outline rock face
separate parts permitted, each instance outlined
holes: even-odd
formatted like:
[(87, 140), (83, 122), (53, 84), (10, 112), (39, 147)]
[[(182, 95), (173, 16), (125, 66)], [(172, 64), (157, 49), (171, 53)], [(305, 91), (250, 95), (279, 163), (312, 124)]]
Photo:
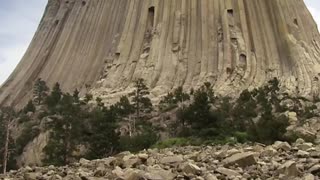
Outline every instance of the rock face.
[[(285, 180), (289, 179), (296, 180), (318, 180), (320, 175), (320, 157), (311, 155), (312, 152), (320, 152), (320, 146), (311, 145), (311, 148), (307, 151), (311, 154), (304, 157), (299, 156), (298, 147), (301, 142), (297, 141), (288, 150), (278, 149), (272, 154), (263, 153), (277, 146), (277, 144), (266, 147), (258, 144), (250, 146), (248, 145), (235, 145), (191, 147), (192, 146), (171, 148), (165, 149), (151, 149), (135, 154), (128, 152), (124, 152), (112, 157), (90, 161), (82, 158), (79, 162), (63, 167), (56, 167), (52, 166), (46, 167), (25, 167), (16, 171), (12, 171), (5, 177), (0, 175), (0, 179), (4, 178), (8, 180), (18, 180), (22, 179), (33, 180), (39, 179), (48, 180), (76, 179), (93, 180), (113, 179), (132, 180), (180, 180), (187, 179), (202, 180), (249, 179), (278, 179)], [(225, 157), (221, 157), (219, 151), (225, 152)], [(233, 154), (237, 149), (238, 153)], [(133, 160), (136, 163), (132, 164)]]
[(137, 78), (144, 78), (152, 90), (153, 97), (157, 97), (178, 86), (182, 86), (186, 89), (199, 86), (206, 81), (212, 82), (215, 86), (216, 92), (223, 94), (235, 94), (246, 88), (259, 86), (275, 76), (280, 78), (283, 86), (289, 92), (308, 96), (318, 92), (319, 88), (320, 62), (320, 37), (316, 25), (302, 0), (174, 0), (49, 0), (45, 13), (31, 44), (23, 58), (12, 74), (0, 89), (0, 104), (22, 104), (30, 98), (32, 85), (35, 80), (40, 77), (46, 81), (51, 87), (56, 81), (60, 83), (63, 90), (72, 91), (76, 88), (81, 89), (82, 93), (89, 91), (96, 95), (102, 95), (107, 100), (129, 91), (133, 81)]

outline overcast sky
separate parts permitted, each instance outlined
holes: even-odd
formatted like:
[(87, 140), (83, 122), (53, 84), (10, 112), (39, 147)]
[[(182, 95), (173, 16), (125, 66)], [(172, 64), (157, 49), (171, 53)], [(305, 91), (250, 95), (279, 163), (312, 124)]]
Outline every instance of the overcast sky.
[[(36, 30), (41, 18), (45, 8), (47, 0), (0, 0), (0, 20), (1, 24), (0, 31), (0, 85), (3, 83), (13, 70), (22, 57), (26, 50)], [(310, 10), (318, 24), (320, 25), (320, 0), (305, 0)]]

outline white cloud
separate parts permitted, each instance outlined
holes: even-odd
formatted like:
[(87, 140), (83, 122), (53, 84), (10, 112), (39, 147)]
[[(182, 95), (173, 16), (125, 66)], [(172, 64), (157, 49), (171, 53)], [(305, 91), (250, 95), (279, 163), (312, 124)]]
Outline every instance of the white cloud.
[(11, 0), (7, 1), (1, 2), (0, 11), (0, 20), (1, 24), (0, 33), (0, 85), (4, 82), (14, 69), (21, 59), (30, 43), (39, 23), (46, 5), (47, 0), (28, 0), (28, 2), (24, 0)]

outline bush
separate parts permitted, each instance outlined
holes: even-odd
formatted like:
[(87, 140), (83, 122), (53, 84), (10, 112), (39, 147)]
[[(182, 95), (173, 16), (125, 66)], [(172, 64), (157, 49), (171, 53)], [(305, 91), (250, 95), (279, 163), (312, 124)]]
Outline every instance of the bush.
[(240, 143), (245, 143), (249, 141), (249, 136), (247, 132), (241, 132), (237, 131), (234, 133), (234, 137), (235, 137), (237, 142)]
[(141, 150), (150, 148), (153, 145), (158, 141), (159, 137), (155, 132), (150, 129), (147, 129), (147, 130), (135, 136), (129, 137), (131, 136), (126, 136), (120, 137), (120, 149), (123, 151), (137, 152)]
[(161, 149), (173, 147), (177, 147), (190, 145), (190, 139), (186, 138), (170, 138), (172, 139), (168, 139), (163, 141), (158, 142), (154, 145), (151, 147)]

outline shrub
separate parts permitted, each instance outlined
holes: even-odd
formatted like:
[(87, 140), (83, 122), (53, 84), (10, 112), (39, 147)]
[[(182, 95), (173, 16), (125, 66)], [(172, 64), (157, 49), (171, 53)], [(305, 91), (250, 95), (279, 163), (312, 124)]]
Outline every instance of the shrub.
[(131, 136), (126, 136), (120, 137), (120, 148), (122, 151), (126, 151), (137, 152), (141, 150), (150, 148), (150, 147), (158, 141), (159, 137), (155, 132), (150, 129), (146, 129), (146, 130), (139, 134), (135, 136), (129, 137)]
[(190, 139), (186, 138), (172, 138), (162, 141), (158, 142), (154, 145), (151, 147), (161, 149), (173, 147), (186, 146), (191, 144)]

